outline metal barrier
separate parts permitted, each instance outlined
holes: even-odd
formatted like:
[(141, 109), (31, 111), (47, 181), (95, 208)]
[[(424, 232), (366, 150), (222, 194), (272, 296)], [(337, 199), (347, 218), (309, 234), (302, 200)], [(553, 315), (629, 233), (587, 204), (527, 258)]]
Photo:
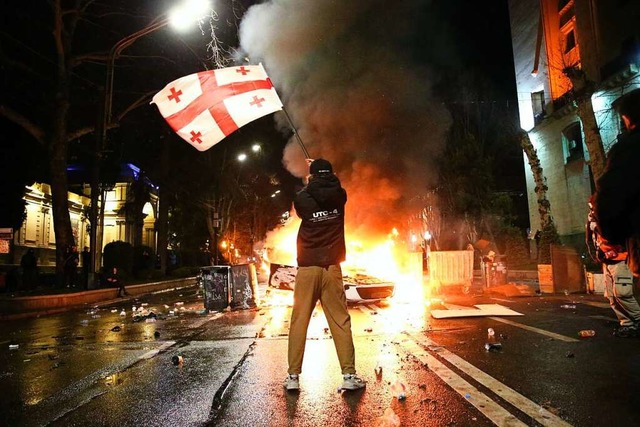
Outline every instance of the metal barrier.
[(474, 252), (469, 250), (461, 251), (431, 251), (429, 257), (429, 278), (431, 283), (436, 286), (448, 287), (449, 286), (461, 286), (465, 288), (470, 288), (473, 283), (473, 260)]

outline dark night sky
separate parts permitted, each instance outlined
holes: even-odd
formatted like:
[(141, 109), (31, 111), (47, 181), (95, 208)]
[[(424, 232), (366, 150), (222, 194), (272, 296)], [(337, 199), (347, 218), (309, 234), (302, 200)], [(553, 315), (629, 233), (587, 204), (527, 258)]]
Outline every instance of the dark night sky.
[[(507, 0), (480, 2), (457, 0), (406, 0), (389, 9), (389, 2), (380, 0), (327, 3), (326, 9), (335, 8), (341, 13), (327, 16), (327, 26), (323, 27), (322, 15), (305, 16), (304, 7), (322, 9), (320, 1), (301, 0), (288, 2), (287, 10), (273, 13), (277, 28), (265, 38), (272, 46), (251, 46), (267, 57), (265, 64), (284, 101), (313, 153), (332, 156), (360, 173), (382, 174), (381, 170), (406, 170), (404, 186), (413, 187), (412, 177), (429, 166), (417, 164), (412, 170), (411, 160), (439, 152), (441, 146), (436, 141), (431, 146), (414, 148), (407, 144), (398, 145), (397, 141), (419, 140), (441, 134), (435, 121), (443, 104), (430, 95), (433, 83), (428, 77), (443, 71), (472, 70), (475, 74), (487, 76), (496, 93), (487, 102), (510, 103), (514, 108), (516, 99), (508, 17)], [(132, 55), (141, 55), (160, 46), (167, 52), (190, 43), (182, 58), (192, 58), (184, 63), (177, 60), (160, 67), (156, 66), (145, 75), (145, 83), (153, 83), (158, 89), (173, 79), (202, 69), (192, 54), (206, 42), (207, 30), (204, 34), (177, 36), (162, 31), (140, 40), (126, 52)], [(27, 24), (16, 24), (3, 29), (0, 39), (5, 52), (14, 51), (16, 39), (34, 49), (17, 49), (40, 61), (33, 52), (46, 48), (33, 40), (40, 33)], [(234, 22), (229, 2), (220, 10), (219, 33), (226, 42), (233, 42), (238, 22)], [(374, 95), (390, 101), (389, 105), (351, 114), (347, 99), (358, 99), (371, 106)], [(117, 98), (123, 101), (127, 94), (125, 74), (133, 70), (140, 74), (140, 70), (130, 66), (119, 60)], [(3, 93), (9, 93), (17, 87), (26, 87), (31, 105), (38, 105), (38, 91), (9, 79), (3, 69)], [(169, 0), (149, 1), (148, 15), (139, 19), (137, 25), (150, 21), (149, 17), (171, 4)], [(140, 116), (147, 125), (163, 126), (162, 118), (150, 106), (148, 113)], [(5, 142), (8, 134), (24, 141), (26, 135), (1, 118)], [(95, 117), (96, 97), (84, 96), (82, 114)], [(374, 88), (367, 86), (372, 75), (390, 78), (388, 87)], [(88, 82), (91, 73), (103, 74), (104, 68), (98, 64), (80, 78), (87, 83), (87, 91), (97, 88)], [(352, 152), (346, 154), (335, 152), (326, 138), (331, 138)], [(339, 82), (331, 72), (347, 68), (351, 78)], [(108, 27), (113, 39), (117, 40), (132, 31)], [(296, 58), (284, 56), (288, 49), (305, 57), (306, 64), (296, 63)], [(22, 5), (15, 15), (34, 20)], [(309, 70), (313, 71), (304, 85), (294, 79), (304, 75)], [(236, 11), (254, 2), (235, 1)], [(513, 160), (515, 170), (522, 169), (521, 155)], [(330, 93), (334, 100), (345, 97), (338, 108), (331, 105)], [(363, 151), (362, 141), (380, 141)], [(379, 124), (378, 134), (371, 134), (371, 121)], [(13, 153), (6, 151), (9, 144), (3, 143), (3, 157), (10, 158)], [(446, 102), (457, 102), (456, 93), (448, 93)], [(401, 98), (403, 89), (413, 86), (407, 99)], [(403, 127), (388, 118), (403, 117)], [(354, 175), (352, 179), (365, 183), (365, 175)], [(393, 177), (389, 177), (391, 183), (387, 197), (393, 197)], [(318, 39), (328, 39), (325, 46), (317, 45)], [(324, 118), (316, 112), (331, 110)], [(239, 133), (254, 134), (252, 128)], [(326, 91), (326, 85), (333, 87), (335, 92)], [(36, 26), (46, 33), (46, 26)], [(352, 138), (359, 146), (349, 144)], [(385, 161), (384, 168), (376, 165)], [(262, 22), (254, 17), (251, 22)]]

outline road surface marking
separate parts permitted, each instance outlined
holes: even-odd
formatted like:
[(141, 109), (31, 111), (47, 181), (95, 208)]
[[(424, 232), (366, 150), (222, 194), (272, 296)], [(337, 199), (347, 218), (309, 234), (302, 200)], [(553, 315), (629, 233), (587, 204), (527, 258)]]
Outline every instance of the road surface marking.
[(525, 426), (528, 425), (519, 420), (507, 410), (492, 400), (453, 371), (425, 350), (412, 338), (406, 338), (400, 341), (400, 345), (410, 354), (414, 356), (424, 364), (441, 379), (482, 413), (491, 421), (500, 426)]
[(511, 303), (514, 301), (512, 300), (499, 298), (491, 297), (493, 298), (489, 298), (492, 300)]
[(510, 320), (498, 317), (487, 317), (490, 319), (507, 324), (523, 329), (544, 335), (561, 341), (568, 342), (578, 342), (581, 340), (552, 332), (537, 328)]
[(215, 320), (223, 316), (225, 314), (221, 312), (219, 312), (210, 317), (205, 317), (192, 325), (196, 328), (202, 327), (201, 326), (210, 321)]
[[(426, 354), (433, 360), (437, 360), (423, 349), (418, 343), (431, 347), (436, 347), (438, 355), (509, 403), (544, 426), (572, 426), (559, 417), (487, 374), (453, 353), (426, 337), (417, 337), (411, 334), (406, 334), (410, 337), (412, 345), (409, 354), (419, 355)], [(455, 387), (440, 374), (449, 369), (438, 361), (440, 366), (436, 365), (438, 371), (434, 370), (431, 361), (427, 360), (427, 366), (446, 382), (455, 389)], [(498, 418), (490, 417), (485, 411), (474, 404), (482, 412), (497, 425), (504, 425), (507, 420), (502, 413), (497, 412)], [(460, 378), (469, 387), (479, 394), (488, 399), (486, 396)], [(460, 390), (456, 389), (461, 394)]]
[(151, 350), (138, 357), (138, 361), (146, 359), (149, 359), (153, 357), (162, 351), (172, 346), (177, 342), (174, 341), (168, 341), (164, 343), (158, 348), (153, 350)]
[(610, 303), (600, 302), (584, 301), (580, 303), (582, 304), (600, 308), (610, 308)]

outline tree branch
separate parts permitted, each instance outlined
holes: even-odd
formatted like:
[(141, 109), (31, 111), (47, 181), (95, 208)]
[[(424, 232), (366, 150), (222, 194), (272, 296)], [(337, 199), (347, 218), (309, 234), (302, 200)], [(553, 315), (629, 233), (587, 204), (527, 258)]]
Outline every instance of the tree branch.
[(45, 146), (45, 133), (43, 129), (39, 126), (21, 114), (11, 108), (4, 105), (0, 105), (0, 116), (4, 117), (7, 119), (23, 128), (23, 129), (37, 140), (41, 145)]

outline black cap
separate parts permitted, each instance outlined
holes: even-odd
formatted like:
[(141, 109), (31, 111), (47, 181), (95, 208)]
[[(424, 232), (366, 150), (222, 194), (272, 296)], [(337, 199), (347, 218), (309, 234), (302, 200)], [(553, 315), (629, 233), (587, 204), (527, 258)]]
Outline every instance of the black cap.
[(331, 173), (333, 172), (331, 163), (324, 159), (320, 158), (313, 161), (310, 166), (310, 173), (313, 174)]

